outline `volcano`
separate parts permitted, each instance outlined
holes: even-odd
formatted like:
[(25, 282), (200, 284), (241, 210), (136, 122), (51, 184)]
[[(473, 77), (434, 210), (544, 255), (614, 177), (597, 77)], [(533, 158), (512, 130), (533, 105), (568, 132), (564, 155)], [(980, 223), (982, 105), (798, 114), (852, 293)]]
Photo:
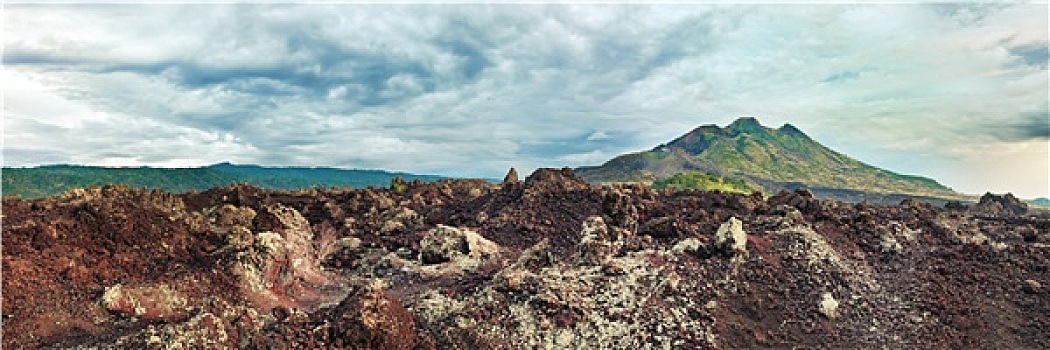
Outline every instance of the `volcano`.
[(869, 165), (824, 146), (789, 123), (775, 129), (763, 126), (754, 118), (746, 117), (738, 119), (724, 128), (713, 125), (703, 125), (668, 143), (657, 146), (650, 150), (618, 156), (600, 166), (576, 168), (577, 175), (592, 183), (615, 182), (650, 182), (688, 172), (703, 172), (744, 180), (769, 193), (774, 193), (783, 189), (792, 190), (802, 187), (810, 188), (818, 197), (842, 200), (884, 198), (896, 203), (906, 196), (957, 199), (962, 196), (932, 179), (920, 176), (904, 175)]

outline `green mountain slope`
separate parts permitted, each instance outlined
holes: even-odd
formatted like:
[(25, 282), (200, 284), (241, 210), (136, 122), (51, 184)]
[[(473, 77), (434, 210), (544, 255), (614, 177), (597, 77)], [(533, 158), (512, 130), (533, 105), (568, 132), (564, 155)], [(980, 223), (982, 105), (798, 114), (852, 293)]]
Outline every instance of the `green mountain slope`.
[(902, 175), (865, 164), (821, 145), (790, 124), (774, 129), (762, 126), (753, 118), (740, 118), (724, 128), (711, 125), (701, 126), (671, 142), (648, 151), (619, 156), (598, 167), (581, 167), (576, 173), (590, 182), (653, 181), (692, 171), (713, 173), (722, 176), (740, 178), (770, 191), (801, 186), (856, 190), (875, 193), (891, 193), (943, 197), (957, 197), (955, 192), (931, 179), (918, 176)]
[(174, 192), (184, 192), (228, 185), (232, 183), (247, 183), (261, 188), (280, 189), (295, 189), (299, 188), (345, 186), (360, 188), (371, 186), (387, 186), (394, 177), (400, 176), (406, 180), (436, 181), (444, 178), (439, 176), (394, 173), (377, 170), (352, 170), (332, 168), (283, 167), (266, 167), (251, 165), (237, 165), (223, 163), (210, 166), (195, 168), (154, 168), (150, 167), (118, 168), (66, 165), (53, 165), (29, 168), (2, 168), (2, 191), (4, 196), (16, 196), (24, 198), (35, 198), (60, 194), (72, 188), (82, 188), (107, 184), (126, 184), (133, 187), (143, 187)]
[(758, 189), (747, 184), (744, 180), (733, 178), (719, 176), (712, 173), (687, 172), (678, 174), (653, 182), (652, 188), (657, 189), (670, 188), (678, 190), (690, 189), (703, 190), (716, 190), (726, 192), (749, 194)]

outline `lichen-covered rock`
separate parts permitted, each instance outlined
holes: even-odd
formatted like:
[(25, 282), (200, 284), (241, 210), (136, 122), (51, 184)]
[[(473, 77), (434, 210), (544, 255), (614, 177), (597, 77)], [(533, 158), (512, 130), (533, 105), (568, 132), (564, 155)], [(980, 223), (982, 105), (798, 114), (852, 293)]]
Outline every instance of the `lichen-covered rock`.
[(426, 234), (420, 242), (420, 259), (423, 264), (437, 264), (450, 261), (456, 256), (469, 254), (469, 249), (466, 240), (459, 230), (449, 227), (443, 226), (439, 226)]
[(391, 235), (405, 232), (409, 229), (422, 225), (423, 221), (421, 217), (413, 210), (405, 207), (398, 207), (387, 211), (381, 217), (382, 224), (376, 233), (380, 235)]
[(723, 252), (731, 254), (746, 254), (747, 250), (746, 246), (747, 240), (747, 235), (742, 226), (742, 222), (735, 217), (732, 217), (720, 226), (715, 235), (713, 244), (715, 248)]
[(276, 307), (312, 309), (338, 301), (343, 295), (343, 288), (339, 287), (341, 279), (335, 275), (321, 269), (322, 252), (314, 243), (314, 234), (308, 221), (296, 210), (280, 204), (266, 207), (261, 219), (274, 227), (274, 231), (257, 232), (251, 249), (237, 253), (231, 270), (239, 277), (242, 289), (248, 299), (261, 310), (266, 311)]
[(1033, 279), (1026, 279), (1022, 288), (1023, 291), (1030, 294), (1038, 294), (1042, 292), (1044, 288), (1042, 284), (1037, 281)]
[[(639, 184), (561, 189), (566, 179), (558, 169), (544, 181), (496, 185), (482, 181), (446, 180), (396, 193), (384, 189), (272, 191), (236, 186), (174, 196), (116, 187), (39, 200), (3, 199), (3, 348), (420, 348), (834, 348), (1050, 348), (1047, 284), (1046, 255), (1050, 217), (1035, 211), (1022, 216), (985, 215), (909, 202), (905, 206), (831, 203), (790, 192), (766, 206), (754, 196), (695, 191), (649, 191)], [(382, 235), (373, 234), (403, 209), (412, 209), (420, 220)], [(422, 247), (449, 260), (434, 265), (421, 262)], [(183, 316), (169, 316), (166, 305), (180, 305), (186, 300)]]
[(503, 271), (495, 277), (495, 289), (501, 291), (505, 291), (532, 294), (538, 292), (542, 283), (541, 279), (534, 273), (526, 270), (512, 270), (508, 269)]
[(672, 247), (671, 251), (676, 254), (688, 254), (697, 255), (703, 252), (705, 247), (704, 243), (698, 239), (693, 237), (692, 237), (681, 240)]
[(588, 265), (600, 265), (607, 259), (618, 253), (623, 244), (623, 240), (613, 236), (605, 222), (601, 216), (593, 216), (585, 219), (581, 224), (580, 235), (576, 257), (577, 263)]
[(823, 293), (819, 302), (819, 309), (820, 313), (829, 318), (834, 319), (839, 317), (839, 303), (830, 292)]
[(883, 252), (890, 253), (899, 253), (903, 248), (902, 246), (893, 235), (888, 233), (885, 233), (880, 236), (880, 247)]
[(426, 233), (420, 242), (420, 261), (426, 264), (436, 264), (452, 262), (466, 266), (476, 266), (482, 259), (496, 255), (500, 249), (497, 244), (468, 229), (439, 225)]
[(230, 204), (226, 204), (213, 211), (210, 217), (211, 223), (217, 228), (237, 226), (244, 227), (251, 227), (252, 223), (256, 216), (256, 211), (249, 207), (238, 207)]
[(779, 219), (778, 223), (779, 229), (786, 229), (798, 226), (803, 226), (807, 225), (806, 219), (800, 211), (793, 207), (781, 205), (776, 208), (776, 211), (783, 212), (783, 216)]
[(555, 263), (556, 259), (550, 250), (551, 248), (550, 240), (545, 238), (538, 243), (524, 250), (515, 262), (514, 266), (534, 271), (551, 266)]
[(127, 286), (117, 284), (105, 289), (101, 299), (101, 303), (105, 309), (125, 317), (135, 317), (142, 320), (172, 322), (184, 319), (190, 312), (189, 302), (183, 294), (165, 285)]

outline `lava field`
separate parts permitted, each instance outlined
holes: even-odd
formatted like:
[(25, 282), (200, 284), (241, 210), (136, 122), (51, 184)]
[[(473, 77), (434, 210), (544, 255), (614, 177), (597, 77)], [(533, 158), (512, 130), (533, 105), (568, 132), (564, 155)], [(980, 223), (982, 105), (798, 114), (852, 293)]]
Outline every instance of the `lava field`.
[(598, 186), (588, 184), (567, 169), (539, 169), (523, 181), (444, 180), (433, 183), (398, 183), (388, 188), (275, 191), (237, 185), (180, 195), (118, 186), (69, 191), (61, 196), (30, 200), (4, 198), (2, 246), (2, 344), (4, 348), (281, 348), (423, 349), (474, 348), (640, 349), (657, 348), (1050, 348), (1050, 215), (1028, 211), (1009, 196), (986, 195), (979, 204), (935, 206), (910, 200), (891, 206), (817, 200), (806, 190), (764, 196), (692, 191), (652, 190), (640, 185)]

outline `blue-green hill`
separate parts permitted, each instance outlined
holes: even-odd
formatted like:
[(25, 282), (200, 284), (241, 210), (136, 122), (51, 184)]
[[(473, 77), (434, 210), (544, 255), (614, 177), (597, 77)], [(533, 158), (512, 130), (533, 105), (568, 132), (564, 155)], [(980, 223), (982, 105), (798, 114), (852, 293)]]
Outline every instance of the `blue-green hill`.
[(119, 168), (70, 165), (53, 165), (25, 168), (2, 168), (2, 190), (4, 196), (16, 196), (24, 198), (35, 198), (60, 194), (72, 188), (83, 188), (108, 184), (124, 184), (134, 187), (143, 187), (174, 192), (186, 192), (194, 190), (204, 190), (233, 183), (247, 183), (261, 188), (280, 189), (294, 189), (314, 187), (348, 187), (361, 188), (370, 186), (387, 187), (393, 178), (400, 176), (406, 180), (436, 181), (444, 178), (440, 176), (385, 172), (380, 170), (366, 170), (313, 167), (265, 167), (253, 165), (237, 165), (222, 163), (205, 167), (185, 168), (123, 167)]
[(668, 143), (647, 151), (621, 155), (600, 166), (578, 168), (577, 173), (586, 180), (593, 182), (659, 182), (677, 175), (694, 172), (741, 180), (770, 192), (785, 188), (806, 187), (818, 189), (848, 190), (879, 194), (897, 194), (958, 199), (961, 195), (929, 178), (899, 174), (866, 164), (823, 146), (790, 124), (774, 129), (762, 126), (753, 118), (740, 118), (724, 128), (713, 125), (703, 125)]

